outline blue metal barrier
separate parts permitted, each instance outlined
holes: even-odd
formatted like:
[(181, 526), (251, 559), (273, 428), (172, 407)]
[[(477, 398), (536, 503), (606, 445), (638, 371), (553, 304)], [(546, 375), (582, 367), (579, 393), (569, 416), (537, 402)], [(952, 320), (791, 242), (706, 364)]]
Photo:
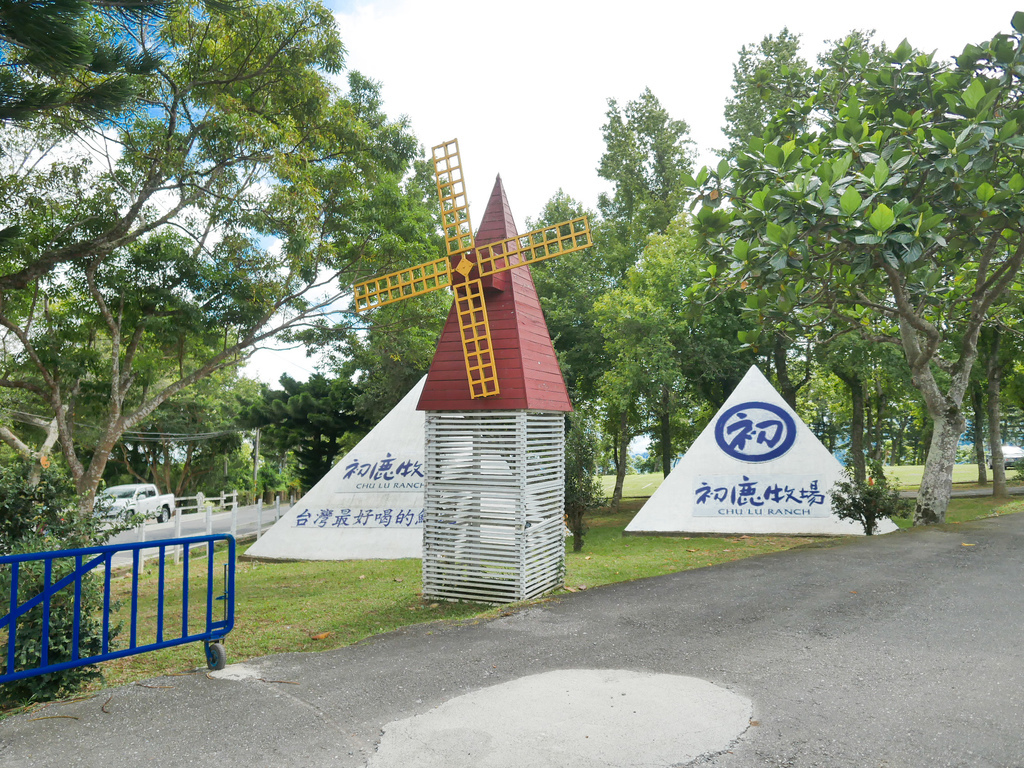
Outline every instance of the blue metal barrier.
[[(223, 640), (234, 626), (235, 539), (226, 533), (203, 536), (17, 555), (0, 556), (0, 585), (9, 582), (8, 613), (0, 619), (0, 647), (6, 630), (6, 652), (0, 663), (0, 684), (47, 673), (198, 641), (204, 642), (207, 662), (211, 668), (223, 668), (225, 661)], [(83, 580), (95, 572), (103, 579), (102, 653), (82, 656), (81, 649), (82, 598)], [(139, 620), (139, 584), (146, 550), (158, 550), (156, 625), (153, 633), (143, 633)], [(131, 614), (127, 629), (129, 636), (127, 647), (111, 650), (111, 612), (116, 606), (111, 596), (112, 579), (131, 578)], [(19, 620), (26, 620), (30, 611), (40, 606), (42, 610), (41, 630), (34, 631), (23, 642), (39, 642), (39, 666), (17, 669)], [(51, 637), (51, 606), (55, 598), (63, 599), (72, 598), (74, 615), (70, 639)], [(21, 570), (42, 562), (44, 589), (19, 600), (19, 578)], [(198, 558), (206, 560), (205, 589), (190, 589), (190, 561), (197, 559), (190, 549), (203, 545), (205, 550)], [(222, 541), (228, 543), (228, 557), (223, 576), (223, 593), (215, 595), (214, 545)], [(168, 580), (166, 560), (180, 548), (182, 565), (180, 579)], [(53, 581), (54, 563), (65, 559), (73, 559), (74, 567), (70, 573)], [(131, 570), (114, 563), (115, 554), (131, 552)], [(164, 599), (169, 588), (181, 586), (181, 604)], [(215, 603), (222, 603), (222, 618), (214, 620)], [(70, 653), (51, 650), (55, 642), (70, 648)], [(197, 590), (205, 601), (205, 610), (201, 612)]]

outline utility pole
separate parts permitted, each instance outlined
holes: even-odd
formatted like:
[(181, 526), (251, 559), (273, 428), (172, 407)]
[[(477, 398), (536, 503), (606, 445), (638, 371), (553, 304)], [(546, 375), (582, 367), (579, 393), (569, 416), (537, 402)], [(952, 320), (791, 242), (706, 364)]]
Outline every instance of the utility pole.
[(258, 474), (260, 459), (260, 430), (258, 427), (255, 431), (254, 449), (253, 460), (253, 474), (254, 502), (258, 494)]

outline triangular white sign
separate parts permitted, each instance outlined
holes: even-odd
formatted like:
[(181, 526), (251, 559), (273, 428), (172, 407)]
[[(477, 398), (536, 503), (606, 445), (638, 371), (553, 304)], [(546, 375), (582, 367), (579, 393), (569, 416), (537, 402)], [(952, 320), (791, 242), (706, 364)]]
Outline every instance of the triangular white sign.
[[(830, 489), (843, 475), (843, 467), (815, 436), (757, 368), (752, 366), (728, 399), (666, 479), (626, 527), (626, 534), (699, 534), (864, 535), (861, 524), (832, 515)], [(898, 527), (886, 519), (877, 526), (876, 533), (889, 533)]]
[(269, 559), (302, 560), (329, 560), (418, 558), (422, 556), (424, 493), (424, 413), (415, 409), (425, 382), (425, 376), (377, 425), (246, 552), (247, 556)]

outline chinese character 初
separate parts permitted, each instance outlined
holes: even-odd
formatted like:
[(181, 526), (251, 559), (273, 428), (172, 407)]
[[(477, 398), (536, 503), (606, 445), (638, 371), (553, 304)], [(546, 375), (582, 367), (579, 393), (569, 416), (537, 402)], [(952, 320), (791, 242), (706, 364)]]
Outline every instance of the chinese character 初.
[(346, 473), (344, 474), (343, 479), (349, 479), (357, 474), (361, 477), (365, 477), (372, 472), (375, 466), (368, 463), (362, 464), (358, 459), (354, 459), (350, 464), (346, 466)]

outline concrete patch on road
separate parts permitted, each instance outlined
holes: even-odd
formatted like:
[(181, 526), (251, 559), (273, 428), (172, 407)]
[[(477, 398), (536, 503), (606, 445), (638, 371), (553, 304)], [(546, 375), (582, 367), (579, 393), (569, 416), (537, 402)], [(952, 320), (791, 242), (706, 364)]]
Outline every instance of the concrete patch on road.
[(262, 680), (263, 674), (258, 668), (239, 663), (228, 665), (223, 669), (209, 672), (208, 676), (212, 678), (218, 679), (238, 681), (251, 680)]
[(528, 765), (557, 765), (565, 768), (626, 765), (665, 768), (725, 749), (748, 728), (753, 707), (749, 700), (699, 678), (618, 670), (560, 670), (525, 677), (456, 697), (423, 714), (386, 724), (376, 753), (367, 764), (367, 768), (432, 768), (499, 768)]

